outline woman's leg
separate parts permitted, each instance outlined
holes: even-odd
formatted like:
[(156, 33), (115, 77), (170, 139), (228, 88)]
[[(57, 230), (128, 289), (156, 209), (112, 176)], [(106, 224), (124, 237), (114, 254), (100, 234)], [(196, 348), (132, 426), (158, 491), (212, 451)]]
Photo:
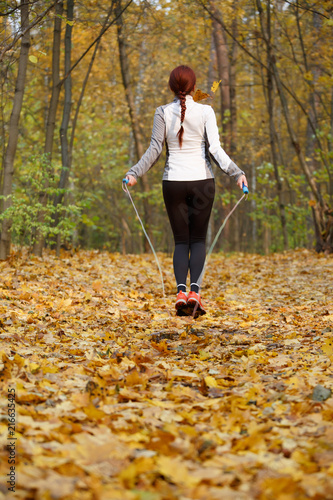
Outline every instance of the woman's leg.
[(199, 280), (201, 274), (204, 266), (206, 255), (206, 236), (213, 203), (215, 194), (215, 183), (213, 178), (201, 181), (192, 181), (191, 186), (189, 213), (189, 226), (190, 248), (190, 260), (189, 265), (190, 269), (191, 291), (199, 292), (200, 285)]
[(191, 286), (191, 290), (198, 292), (200, 285), (198, 282), (203, 269), (206, 255), (206, 248), (205, 243), (209, 221), (215, 194), (215, 184), (214, 179), (209, 179), (198, 181), (163, 181), (163, 194), (166, 207), (174, 237), (175, 242), (174, 261), (174, 269), (178, 290), (185, 290), (186, 281), (189, 267), (190, 268)]
[(186, 283), (189, 266), (189, 245), (190, 241), (189, 224), (189, 211), (187, 197), (187, 181), (163, 181), (163, 197), (173, 233), (175, 243), (175, 247), (173, 259), (174, 270), (178, 291), (186, 291)]

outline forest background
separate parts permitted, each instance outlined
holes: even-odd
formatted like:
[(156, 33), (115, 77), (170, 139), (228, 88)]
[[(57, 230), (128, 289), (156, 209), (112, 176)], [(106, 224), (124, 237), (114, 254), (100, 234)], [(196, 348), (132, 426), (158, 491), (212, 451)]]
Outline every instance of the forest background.
[[(251, 194), (230, 220), (216, 248), (227, 252), (236, 251), (267, 253), (299, 247), (313, 248), (328, 253), (333, 252), (333, 113), (332, 44), (333, 6), (332, 1), (228, 0), (221, 1), (199, 0), (113, 0), (108, 2), (95, 0), (23, 0), (19, 1), (0, 1), (0, 74), (1, 216), (0, 260), (9, 257), (12, 243), (29, 246), (34, 255), (42, 255), (43, 248), (77, 247), (106, 249), (112, 252), (133, 253), (147, 251), (147, 246), (132, 207), (122, 190), (122, 177), (149, 145), (155, 108), (174, 99), (167, 84), (170, 71), (179, 64), (189, 64), (197, 73), (197, 87), (211, 96), (200, 102), (213, 106), (217, 116), (222, 144), (227, 153), (246, 173)], [(162, 199), (161, 182), (165, 151), (160, 160), (132, 191), (136, 203), (156, 249), (165, 252), (172, 251), (173, 242)], [(222, 221), (240, 197), (238, 187), (215, 166), (217, 192), (208, 237), (210, 243)], [(212, 83), (222, 81), (216, 93), (211, 91)]]

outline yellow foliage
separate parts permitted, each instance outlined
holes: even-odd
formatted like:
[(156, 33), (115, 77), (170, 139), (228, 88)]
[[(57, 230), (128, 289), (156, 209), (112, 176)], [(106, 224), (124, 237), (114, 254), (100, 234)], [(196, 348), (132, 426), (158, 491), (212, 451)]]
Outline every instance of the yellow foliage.
[[(13, 401), (16, 445), (17, 490), (21, 498), (98, 499), (158, 500), (184, 498), (276, 499), (313, 498), (324, 500), (329, 497), (333, 481), (331, 444), (333, 436), (333, 403), (328, 391), (326, 401), (315, 401), (310, 397), (312, 388), (319, 384), (330, 390), (332, 375), (332, 321), (333, 299), (329, 293), (314, 300), (333, 278), (329, 257), (296, 252), (271, 257), (240, 255), (214, 255), (206, 274), (206, 283), (215, 283), (207, 301), (207, 315), (196, 320), (174, 317), (174, 295), (168, 292), (166, 298), (145, 292), (148, 285), (140, 281), (131, 283), (132, 293), (124, 289), (124, 280), (138, 273), (149, 273), (156, 279), (154, 259), (116, 256), (117, 265), (113, 266), (115, 255), (80, 251), (65, 262), (48, 253), (38, 265), (38, 276), (27, 278), (14, 299), (1, 299), (9, 305), (2, 318), (6, 328), (1, 328), (0, 386), (4, 417), (1, 426), (0, 473), (4, 479), (8, 471), (8, 430), (7, 401)], [(7, 265), (1, 269), (7, 283), (14, 283), (16, 269), (29, 277), (30, 261), (16, 260), (16, 266)], [(71, 270), (60, 290), (55, 276), (63, 275), (69, 266)], [(169, 256), (159, 255), (164, 269), (172, 265)], [(26, 294), (29, 288), (33, 293), (34, 315)], [(249, 279), (259, 267), (265, 278)], [(97, 269), (92, 280), (86, 280), (90, 268)], [(247, 278), (237, 287), (240, 271)], [(15, 397), (9, 398), (8, 388), (14, 389)], [(28, 321), (36, 315), (37, 326)], [(230, 273), (226, 287), (225, 268)], [(214, 300), (223, 293), (223, 302)]]
[(211, 91), (215, 93), (219, 86), (221, 82), (221, 80), (217, 81), (214, 81), (211, 88)]
[(211, 95), (204, 92), (199, 89), (197, 89), (194, 94), (193, 96), (193, 100), (196, 102), (198, 102), (207, 98), (211, 98)]

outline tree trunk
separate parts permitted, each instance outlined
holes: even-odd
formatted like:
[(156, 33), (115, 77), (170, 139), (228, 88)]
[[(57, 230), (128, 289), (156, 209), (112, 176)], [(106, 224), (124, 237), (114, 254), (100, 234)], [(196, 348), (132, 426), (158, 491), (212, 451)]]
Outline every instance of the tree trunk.
[[(230, 73), (229, 77), (230, 87), (230, 130), (231, 136), (230, 149), (230, 153), (231, 157), (235, 157), (237, 152), (237, 110), (236, 77), (236, 65), (238, 53), (238, 46), (236, 40), (238, 37), (238, 30), (236, 14), (234, 12), (234, 16), (232, 22), (232, 34), (233, 36), (231, 44), (230, 57)], [(233, 1), (233, 10), (235, 10), (236, 5), (238, 1)]]
[[(65, 36), (65, 64), (64, 71), (68, 76), (64, 83), (64, 90), (65, 94), (64, 99), (64, 104), (62, 121), (60, 129), (60, 135), (61, 153), (62, 165), (59, 184), (59, 189), (64, 189), (67, 183), (71, 161), (71, 153), (68, 142), (68, 129), (71, 109), (72, 91), (72, 82), (70, 70), (71, 66), (72, 29), (72, 24), (74, 12), (74, 0), (67, 0), (67, 18)], [(63, 198), (62, 192), (55, 197), (55, 206), (60, 205)], [(60, 245), (61, 239), (59, 233), (57, 236), (57, 254), (59, 257), (60, 251)], [(57, 225), (59, 221), (59, 213), (56, 211), (55, 220), (55, 225)]]
[[(61, 24), (63, 8), (63, 1), (60, 1), (56, 6), (56, 14), (54, 20), (53, 52), (52, 63), (52, 92), (48, 112), (45, 139), (44, 152), (47, 157), (45, 164), (47, 169), (45, 177), (45, 182), (43, 190), (40, 194), (39, 199), (40, 204), (44, 207), (46, 207), (48, 200), (47, 190), (49, 183), (48, 178), (51, 174), (52, 153), (55, 127), (57, 106), (58, 106), (60, 91), (60, 57), (61, 35)], [(37, 229), (33, 249), (34, 255), (41, 256), (44, 244), (44, 237)], [(38, 215), (37, 220), (40, 225), (44, 220), (44, 213), (42, 209)]]
[[(232, 31), (233, 37), (231, 42), (230, 59), (230, 73), (229, 77), (230, 87), (230, 134), (231, 138), (230, 145), (230, 155), (233, 160), (237, 162), (237, 129), (238, 131), (237, 122), (237, 104), (236, 81), (236, 71), (237, 73), (236, 65), (238, 53), (238, 46), (235, 40), (238, 38), (238, 28), (236, 10), (238, 0), (234, 0), (232, 6), (233, 10)], [(234, 249), (239, 252), (241, 247), (240, 242), (241, 236), (240, 231), (239, 217), (235, 216), (234, 221), (233, 233), (234, 235)], [(235, 187), (234, 183), (231, 188), (231, 193)], [(236, 187), (237, 191), (238, 187)]]
[(276, 133), (274, 122), (274, 109), (273, 86), (273, 62), (271, 36), (271, 11), (270, 0), (268, 0), (267, 7), (267, 11), (266, 30), (263, 22), (263, 18), (261, 15), (260, 20), (262, 35), (266, 45), (267, 63), (267, 106), (269, 118), (270, 146), (273, 166), (279, 205), (279, 212), (281, 224), (284, 250), (288, 249), (288, 239), (285, 208), (282, 193), (282, 184), (278, 168), (278, 157), (275, 143)]
[[(135, 146), (135, 149), (137, 160), (141, 158), (145, 151), (143, 144), (143, 140), (138, 117), (136, 110), (134, 93), (130, 75), (129, 62), (126, 45), (126, 37), (123, 31), (123, 20), (122, 15), (120, 15), (122, 8), (122, 0), (117, 0), (116, 3), (117, 27), (117, 34), (119, 54), (120, 64), (123, 83), (130, 116), (131, 123)], [(151, 211), (148, 201), (148, 197), (144, 197), (143, 201), (144, 213), (144, 223), (149, 236), (151, 237), (149, 230), (151, 222)], [(145, 174), (140, 180), (141, 187), (145, 193), (149, 193), (149, 186)], [(144, 238), (144, 246), (145, 252), (150, 252), (150, 247), (146, 238)]]
[[(307, 53), (304, 45), (299, 10), (299, 4), (295, 3), (295, 13), (299, 38), (302, 50), (304, 68), (307, 74), (312, 73), (312, 79), (310, 85), (309, 104), (309, 108), (307, 127), (307, 137), (305, 155), (312, 165), (312, 171), (318, 170), (318, 160), (316, 159), (315, 148), (317, 143), (318, 150), (322, 152), (321, 157), (328, 173), (328, 185), (329, 203), (332, 204), (333, 186), (333, 175), (331, 167), (323, 155), (323, 148), (319, 136), (316, 132), (318, 127), (318, 116), (317, 111), (318, 95), (315, 91), (315, 82), (318, 80), (320, 71), (319, 66), (311, 67), (308, 63)], [(312, 210), (315, 225), (316, 235), (316, 247), (318, 251), (324, 251), (328, 253), (333, 253), (333, 231), (332, 210), (327, 206), (323, 217), (316, 212), (321, 210), (318, 206), (317, 210)], [(313, 11), (313, 27), (318, 31), (321, 21), (319, 14)], [(318, 222), (322, 217), (324, 220), (324, 227), (319, 225)], [(311, 49), (316, 50), (316, 41)], [(328, 144), (328, 151), (331, 150), (329, 142)]]
[[(216, 45), (214, 39), (214, 35), (213, 31), (211, 36), (210, 51), (210, 55), (208, 73), (207, 84), (207, 88), (211, 88), (216, 77), (215, 74), (216, 58), (217, 60), (215, 48)], [(212, 212), (209, 222), (208, 226), (206, 242), (207, 248), (210, 248), (214, 237), (214, 222), (215, 222), (213, 213)], [(217, 183), (215, 184), (216, 192), (216, 196), (218, 195), (219, 187)], [(215, 166), (213, 163), (212, 166), (213, 172), (215, 172)]]
[(230, 124), (230, 85), (229, 81), (230, 75), (230, 65), (227, 40), (225, 32), (220, 24), (214, 19), (212, 20), (213, 28), (213, 36), (217, 60), (218, 75), (218, 79), (221, 80), (220, 90), (221, 106), (221, 116), (223, 135), (223, 146), (228, 155), (230, 152), (231, 135)]
[[(67, 138), (67, 133), (70, 108), (71, 98), (71, 55), (70, 51), (71, 47), (71, 23), (66, 25), (65, 44), (65, 73), (68, 77), (65, 79), (65, 98), (64, 117), (65, 115), (65, 109), (68, 116), (66, 120), (63, 117), (63, 122), (61, 127), (60, 134), (62, 150), (62, 168), (58, 188), (64, 190), (67, 185), (72, 164), (73, 148), (77, 122), (79, 113), (89, 78), (98, 50), (102, 37), (110, 23), (109, 20), (113, 10), (114, 1), (111, 1), (111, 5), (104, 22), (99, 36), (96, 41), (94, 49), (82, 86), (80, 94), (74, 114), (69, 145)], [(71, 0), (72, 7), (68, 3), (67, 16), (67, 20), (71, 21), (73, 18), (74, 4), (74, 0)], [(62, 191), (55, 197), (54, 206), (61, 205), (64, 195)], [(57, 240), (57, 254), (59, 254), (60, 239), (58, 235)], [(57, 226), (59, 217), (56, 213), (54, 226)], [(69, 78), (69, 82), (66, 82)]]
[[(219, 81), (221, 79), (221, 112), (223, 136), (223, 146), (227, 153), (236, 162), (237, 136), (237, 112), (236, 89), (236, 70), (237, 48), (236, 44), (232, 39), (230, 47), (228, 46), (227, 35), (223, 27), (212, 17), (214, 38), (217, 57)], [(239, 217), (228, 220), (225, 230), (225, 238), (229, 240), (231, 233), (233, 236), (232, 248), (240, 252), (240, 238)], [(231, 179), (227, 179), (223, 182), (231, 195), (233, 191), (233, 184)], [(237, 37), (237, 23), (235, 15), (232, 21), (232, 31), (235, 37)], [(231, 204), (229, 204), (228, 211), (231, 211)]]
[[(331, 96), (330, 117), (330, 135), (328, 139), (328, 150), (331, 154), (333, 151), (333, 85), (331, 88)], [(333, 204), (333, 174), (329, 179), (330, 183), (329, 188), (330, 203)]]
[[(231, 100), (235, 98), (236, 94), (231, 89), (231, 78), (235, 75), (231, 67), (232, 55), (229, 50), (226, 33), (223, 27), (212, 17), (213, 33), (214, 42), (217, 60), (218, 78), (221, 82), (220, 88), (221, 106), (222, 135), (223, 141), (223, 147), (228, 154), (232, 155), (233, 142), (232, 137), (233, 130), (232, 119), (236, 119), (235, 106), (235, 101), (233, 105), (234, 114), (231, 118), (231, 109), (232, 105)], [(230, 243), (230, 235), (234, 234), (234, 244), (235, 250), (239, 251), (239, 244), (238, 229), (237, 225), (238, 219), (229, 219), (224, 230), (224, 239)], [(232, 190), (232, 185), (230, 177), (223, 179), (223, 188), (229, 191), (231, 196)], [(227, 213), (232, 209), (231, 203), (229, 203), (226, 208)], [(234, 132), (236, 128), (234, 124)]]
[[(30, 31), (27, 30), (21, 40), (21, 47), (18, 66), (18, 70), (16, 82), (16, 86), (9, 126), (9, 135), (8, 142), (4, 158), (3, 178), (2, 195), (4, 196), (2, 210), (6, 210), (11, 204), (12, 187), (14, 167), (14, 161), (16, 152), (19, 133), (19, 121), (23, 100), (30, 43)], [(2, 228), (0, 240), (0, 259), (4, 260), (10, 255), (11, 239), (10, 229), (12, 220), (5, 218), (2, 223)], [(29, 0), (22, 0), (20, 8), (21, 10), (21, 28), (24, 32), (29, 24)]]

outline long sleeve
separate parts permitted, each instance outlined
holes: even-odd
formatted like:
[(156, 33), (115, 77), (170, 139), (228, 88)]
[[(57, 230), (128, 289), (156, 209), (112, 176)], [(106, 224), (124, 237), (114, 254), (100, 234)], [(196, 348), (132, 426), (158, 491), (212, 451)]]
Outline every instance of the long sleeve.
[(128, 171), (126, 175), (133, 175), (136, 179), (140, 177), (146, 173), (158, 160), (160, 156), (162, 151), (165, 138), (165, 130), (166, 130), (163, 110), (162, 107), (157, 108), (155, 113), (150, 145), (139, 161)]
[(220, 142), (218, 130), (215, 113), (213, 108), (207, 106), (208, 110), (207, 117), (205, 125), (206, 136), (208, 147), (209, 152), (216, 163), (226, 174), (233, 178), (237, 181), (240, 175), (245, 175), (243, 171), (233, 162), (227, 154), (222, 148)]

